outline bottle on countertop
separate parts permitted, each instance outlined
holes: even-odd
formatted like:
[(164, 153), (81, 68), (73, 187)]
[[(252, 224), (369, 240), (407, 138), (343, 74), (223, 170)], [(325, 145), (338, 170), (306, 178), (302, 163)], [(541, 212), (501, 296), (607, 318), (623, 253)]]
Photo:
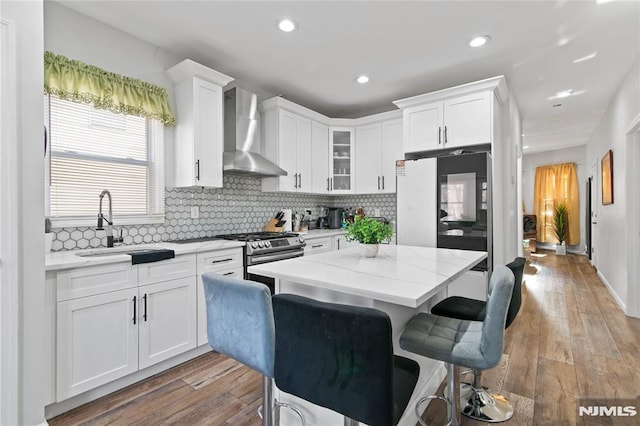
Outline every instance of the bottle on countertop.
[(341, 227), (342, 229), (346, 229), (347, 226), (346, 213), (344, 210), (342, 213)]

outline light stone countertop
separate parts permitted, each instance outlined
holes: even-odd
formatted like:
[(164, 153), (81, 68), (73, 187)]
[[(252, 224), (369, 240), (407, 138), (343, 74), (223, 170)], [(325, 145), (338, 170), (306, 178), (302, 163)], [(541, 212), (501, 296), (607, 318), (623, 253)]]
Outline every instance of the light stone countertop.
[(486, 252), (407, 246), (380, 245), (378, 257), (365, 259), (357, 247), (248, 267), (248, 271), (253, 274), (271, 277), (313, 287), (354, 295), (413, 308), (417, 308), (486, 257)]
[[(131, 262), (131, 257), (125, 252), (147, 249), (173, 249), (176, 255), (210, 251), (225, 249), (230, 248), (242, 247), (246, 244), (243, 242), (223, 240), (212, 240), (211, 241), (177, 244), (178, 243), (161, 242), (149, 244), (126, 245), (118, 245), (113, 248), (103, 248), (80, 250), (53, 252), (46, 255), (45, 266), (45, 271), (51, 271), (89, 266), (110, 264), (124, 262)], [(122, 254), (113, 254), (106, 256), (81, 257), (77, 254), (100, 252), (106, 252), (108, 251)]]

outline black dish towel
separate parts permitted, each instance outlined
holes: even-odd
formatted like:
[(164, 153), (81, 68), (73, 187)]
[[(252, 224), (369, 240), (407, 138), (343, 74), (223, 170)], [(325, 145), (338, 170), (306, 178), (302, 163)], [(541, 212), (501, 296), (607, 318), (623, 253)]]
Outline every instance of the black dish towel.
[(154, 250), (148, 250), (137, 252), (132, 253), (128, 253), (132, 259), (132, 264), (138, 264), (155, 262), (163, 260), (175, 258), (175, 254), (174, 250), (166, 249), (158, 249)]

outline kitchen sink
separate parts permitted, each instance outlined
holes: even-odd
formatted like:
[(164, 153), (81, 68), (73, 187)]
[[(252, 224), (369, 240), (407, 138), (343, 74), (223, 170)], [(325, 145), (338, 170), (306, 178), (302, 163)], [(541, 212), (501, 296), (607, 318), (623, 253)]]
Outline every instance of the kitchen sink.
[(162, 247), (152, 246), (141, 248), (123, 247), (105, 248), (101, 249), (89, 250), (77, 253), (74, 255), (81, 257), (101, 257), (137, 253), (142, 252), (150, 250), (155, 250), (162, 249)]

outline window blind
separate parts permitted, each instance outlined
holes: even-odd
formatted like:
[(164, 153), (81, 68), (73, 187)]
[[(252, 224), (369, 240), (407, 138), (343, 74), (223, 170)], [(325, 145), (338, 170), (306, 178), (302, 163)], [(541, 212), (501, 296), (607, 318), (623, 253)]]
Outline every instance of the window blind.
[[(161, 133), (153, 128), (153, 120), (131, 115), (117, 114), (108, 111), (96, 109), (90, 104), (78, 103), (47, 96), (44, 102), (48, 102), (50, 148), (49, 193), (49, 215), (54, 218), (96, 216), (98, 212), (99, 193), (106, 188), (112, 193), (114, 216), (135, 216), (161, 214), (164, 209), (163, 195), (161, 138), (156, 137)], [(104, 204), (105, 214), (108, 206)]]

